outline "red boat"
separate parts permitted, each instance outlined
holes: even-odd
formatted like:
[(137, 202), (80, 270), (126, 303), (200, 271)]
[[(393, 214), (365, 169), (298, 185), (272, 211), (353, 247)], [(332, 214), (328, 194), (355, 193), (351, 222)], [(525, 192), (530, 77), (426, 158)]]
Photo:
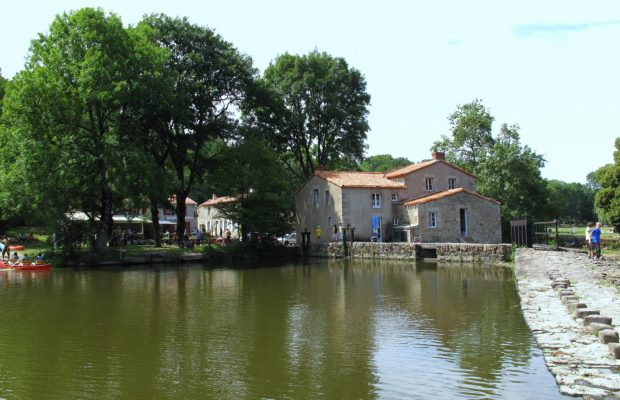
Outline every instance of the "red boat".
[(28, 265), (22, 265), (21, 263), (13, 265), (7, 262), (3, 261), (0, 264), (0, 269), (10, 270), (23, 271), (49, 270), (51, 268), (51, 264), (38, 264), (32, 263)]

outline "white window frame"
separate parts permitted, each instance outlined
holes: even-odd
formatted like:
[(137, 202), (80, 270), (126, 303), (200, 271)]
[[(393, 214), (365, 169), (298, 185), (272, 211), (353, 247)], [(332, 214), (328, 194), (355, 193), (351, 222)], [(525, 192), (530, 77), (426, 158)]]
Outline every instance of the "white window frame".
[(435, 211), (429, 211), (428, 213), (428, 217), (427, 224), (428, 228), (437, 228), (437, 223), (438, 213)]
[(425, 191), (433, 191), (434, 189), (434, 178), (432, 177), (425, 177)]
[(371, 193), (371, 204), (372, 208), (378, 209), (376, 208), (381, 208), (381, 193)]
[(325, 192), (325, 205), (329, 205), (330, 201), (330, 192), (331, 191), (327, 190)]
[(400, 223), (399, 218), (398, 216), (394, 216), (393, 219), (393, 224), (394, 226), (398, 226)]
[(449, 177), (448, 180), (448, 189), (455, 189), (457, 185), (456, 181), (457, 181), (455, 177)]
[(392, 193), (391, 196), (391, 201), (393, 202), (397, 202), (398, 200), (398, 193)]

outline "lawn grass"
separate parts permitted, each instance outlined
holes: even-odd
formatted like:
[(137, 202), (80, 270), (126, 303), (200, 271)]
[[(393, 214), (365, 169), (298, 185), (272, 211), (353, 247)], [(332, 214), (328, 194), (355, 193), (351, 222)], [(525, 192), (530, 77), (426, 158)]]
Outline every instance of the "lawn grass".
[[(149, 254), (156, 253), (168, 258), (172, 258), (177, 257), (185, 253), (194, 253), (203, 251), (203, 247), (187, 248), (180, 248), (177, 246), (170, 246), (156, 247), (153, 245), (141, 245), (133, 244), (120, 247), (109, 247), (100, 257), (100, 261), (113, 261), (120, 260), (126, 257), (137, 257)], [(25, 250), (17, 251), (19, 255), (27, 253), (31, 258), (40, 252), (53, 259), (56, 252), (54, 249), (48, 234), (42, 229), (34, 227), (17, 227), (6, 231), (3, 236), (9, 237), (16, 240), (22, 232), (28, 236), (32, 231), (35, 241), (24, 244)], [(80, 247), (76, 249), (79, 254), (89, 254), (91, 249), (84, 247)], [(21, 245), (15, 241), (11, 245)]]

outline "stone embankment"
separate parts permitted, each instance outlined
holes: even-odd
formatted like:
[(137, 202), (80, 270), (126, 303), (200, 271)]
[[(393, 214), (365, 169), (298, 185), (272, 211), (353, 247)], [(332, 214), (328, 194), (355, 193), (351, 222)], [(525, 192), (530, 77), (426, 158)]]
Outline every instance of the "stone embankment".
[[(407, 243), (399, 242), (387, 243), (365, 242), (354, 242), (347, 248), (348, 256), (352, 258), (373, 259), (412, 260), (424, 258), (435, 258), (439, 262), (499, 263), (507, 261), (511, 253), (511, 244), (482, 244), (460, 243), (439, 243), (435, 244), (429, 243)], [(342, 242), (325, 242), (310, 244), (308, 255), (315, 257), (344, 257), (345, 250)], [(428, 252), (433, 253), (430, 257), (423, 254)]]
[(559, 251), (540, 251), (529, 249), (518, 249), (516, 256), (516, 275), (523, 314), (543, 353), (548, 368), (555, 378), (563, 394), (591, 399), (610, 399), (620, 398), (620, 346), (617, 339), (620, 326), (620, 264), (609, 260), (594, 262), (589, 260), (585, 254)]

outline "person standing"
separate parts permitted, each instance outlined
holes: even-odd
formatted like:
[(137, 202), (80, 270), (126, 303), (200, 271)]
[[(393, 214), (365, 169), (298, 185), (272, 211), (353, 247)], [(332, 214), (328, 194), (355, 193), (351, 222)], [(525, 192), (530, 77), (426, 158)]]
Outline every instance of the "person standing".
[(339, 229), (337, 224), (334, 224), (333, 226), (333, 230), (332, 241), (338, 241), (338, 235)]
[(601, 255), (601, 244), (600, 240), (602, 224), (599, 222), (597, 222), (595, 229), (592, 230), (591, 234), (591, 238), (593, 250), (593, 259), (597, 260), (600, 259)]
[(586, 244), (588, 248), (588, 259), (592, 259), (593, 257), (593, 247), (591, 237), (591, 233), (594, 228), (594, 223), (592, 222), (588, 222), (588, 223), (585, 230), (585, 236)]
[(9, 242), (7, 238), (3, 238), (5, 239), (0, 244), (0, 248), (2, 252), (2, 260), (3, 262), (5, 258), (5, 254), (7, 257), (7, 261), (10, 257), (10, 251), (9, 253), (10, 247)]
[(316, 236), (317, 240), (320, 240), (322, 231), (321, 232), (321, 227), (319, 226), (318, 225), (315, 231)]

